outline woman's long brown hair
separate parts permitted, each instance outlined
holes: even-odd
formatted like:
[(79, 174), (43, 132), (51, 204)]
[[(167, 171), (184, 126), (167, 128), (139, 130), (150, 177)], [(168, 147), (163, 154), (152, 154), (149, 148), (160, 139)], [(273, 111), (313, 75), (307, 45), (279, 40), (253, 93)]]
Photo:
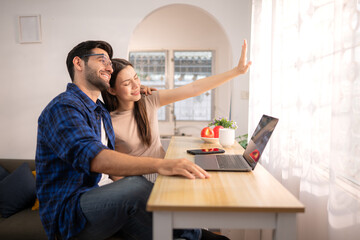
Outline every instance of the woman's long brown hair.
[[(134, 104), (134, 114), (137, 125), (142, 143), (146, 145), (146, 146), (150, 146), (151, 142), (151, 134), (146, 108), (145, 102), (142, 96), (141, 99)], [(115, 85), (117, 76), (125, 67), (129, 66), (134, 67), (131, 63), (124, 59), (114, 58), (116, 59), (112, 59), (113, 67), (113, 72), (110, 81), (110, 87), (114, 89)], [(118, 99), (114, 95), (110, 94), (106, 89), (102, 93), (102, 97), (104, 101), (106, 109), (110, 112), (115, 111), (119, 105)]]

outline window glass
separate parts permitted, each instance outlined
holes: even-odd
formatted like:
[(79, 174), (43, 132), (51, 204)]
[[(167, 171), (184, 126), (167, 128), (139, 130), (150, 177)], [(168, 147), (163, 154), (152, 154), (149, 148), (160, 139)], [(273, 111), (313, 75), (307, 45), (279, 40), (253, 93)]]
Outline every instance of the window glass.
[[(204, 78), (212, 75), (212, 62), (213, 60), (211, 51), (174, 51), (174, 86), (175, 88), (192, 82), (198, 79)], [(212, 110), (212, 96), (211, 91), (209, 91), (199, 96), (187, 99), (182, 101), (176, 102), (174, 107), (175, 111), (175, 115), (177, 120), (192, 120), (207, 121), (211, 120)]]
[[(167, 60), (167, 51), (146, 51), (140, 52), (134, 51), (129, 53), (129, 58), (141, 80), (141, 84), (159, 89), (176, 88), (192, 82), (198, 79), (207, 77), (212, 75), (212, 69), (213, 55), (212, 51), (173, 51), (170, 58), (174, 61)], [(212, 117), (212, 92), (209, 91), (199, 96), (174, 103), (174, 111), (168, 113), (165, 107), (160, 108), (158, 112), (158, 120), (167, 120), (167, 114), (171, 114), (170, 119), (190, 121), (209, 121)], [(174, 71), (166, 72), (170, 69)], [(167, 82), (167, 75), (169, 80)]]
[[(129, 56), (129, 60), (133, 65), (141, 81), (142, 85), (153, 87), (159, 89), (165, 89), (166, 83), (166, 52), (130, 52)], [(166, 120), (166, 110), (165, 106), (158, 109), (158, 120)]]

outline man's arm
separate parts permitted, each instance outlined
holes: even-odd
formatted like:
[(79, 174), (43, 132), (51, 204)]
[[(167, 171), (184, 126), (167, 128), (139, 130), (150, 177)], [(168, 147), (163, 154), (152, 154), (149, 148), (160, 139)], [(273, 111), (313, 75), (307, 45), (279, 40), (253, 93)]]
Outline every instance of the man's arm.
[(141, 175), (151, 173), (158, 173), (162, 175), (179, 175), (184, 176), (190, 179), (199, 178), (209, 178), (210, 176), (207, 172), (192, 162), (186, 159), (165, 159), (146, 157), (136, 157), (125, 154), (118, 152), (112, 150), (104, 149), (91, 161), (90, 170), (93, 172), (105, 173), (110, 175), (121, 176)]

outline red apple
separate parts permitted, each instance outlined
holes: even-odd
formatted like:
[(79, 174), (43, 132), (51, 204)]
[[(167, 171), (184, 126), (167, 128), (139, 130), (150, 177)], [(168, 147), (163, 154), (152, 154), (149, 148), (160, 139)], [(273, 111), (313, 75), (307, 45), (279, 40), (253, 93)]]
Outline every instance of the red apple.
[(214, 134), (214, 138), (219, 138), (219, 129), (223, 129), (225, 127), (221, 126), (216, 126), (213, 128)]
[(213, 129), (210, 128), (210, 127), (206, 127), (202, 129), (201, 133), (201, 137), (212, 138), (214, 138), (214, 133)]

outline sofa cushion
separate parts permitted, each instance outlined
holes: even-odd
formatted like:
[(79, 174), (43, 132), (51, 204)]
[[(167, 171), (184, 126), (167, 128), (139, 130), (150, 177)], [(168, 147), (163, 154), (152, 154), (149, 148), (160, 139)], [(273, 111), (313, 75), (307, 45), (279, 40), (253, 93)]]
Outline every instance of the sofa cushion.
[(31, 207), (34, 203), (36, 195), (35, 179), (32, 174), (28, 163), (24, 163), (10, 174), (6, 177), (0, 182), (0, 212), (3, 217), (8, 217), (26, 208)]
[(5, 177), (9, 175), (9, 172), (1, 166), (0, 167), (0, 181), (4, 179)]

